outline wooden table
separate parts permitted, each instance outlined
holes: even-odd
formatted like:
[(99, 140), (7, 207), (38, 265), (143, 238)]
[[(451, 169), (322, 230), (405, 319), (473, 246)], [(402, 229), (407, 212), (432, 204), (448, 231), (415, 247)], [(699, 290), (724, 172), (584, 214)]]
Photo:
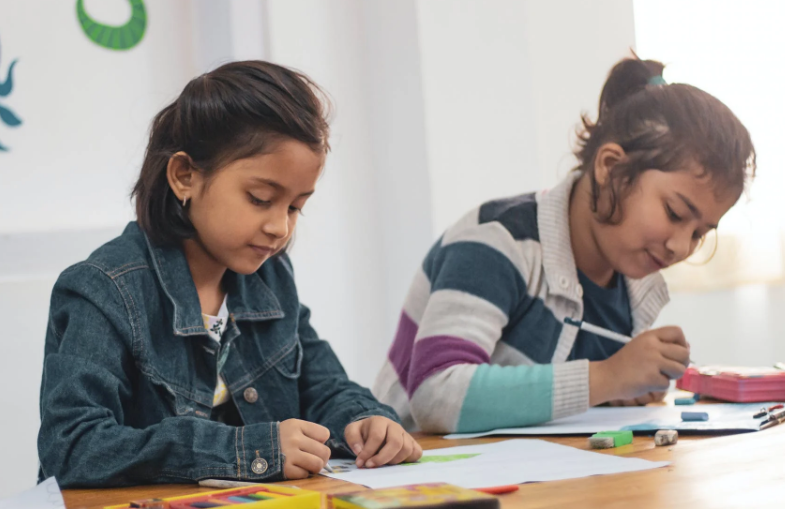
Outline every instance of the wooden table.
[[(681, 436), (677, 445), (669, 447), (654, 447), (653, 437), (635, 437), (633, 444), (605, 451), (605, 453), (657, 461), (671, 461), (671, 466), (646, 471), (521, 485), (520, 490), (500, 497), (503, 508), (524, 508), (567, 507), (572, 508), (613, 507), (656, 508), (774, 507), (781, 505), (785, 491), (785, 424), (760, 432), (712, 438)], [(164, 485), (102, 490), (63, 490), (67, 509), (97, 509), (107, 505), (124, 503), (136, 499), (163, 497), (207, 491), (191, 485)], [(320, 476), (300, 481), (287, 481), (286, 484), (333, 494), (362, 490), (361, 486)], [(490, 438), (454, 441), (433, 436), (417, 435), (424, 449), (430, 449), (495, 442), (507, 438)], [(538, 438), (587, 450), (587, 437), (549, 437)]]

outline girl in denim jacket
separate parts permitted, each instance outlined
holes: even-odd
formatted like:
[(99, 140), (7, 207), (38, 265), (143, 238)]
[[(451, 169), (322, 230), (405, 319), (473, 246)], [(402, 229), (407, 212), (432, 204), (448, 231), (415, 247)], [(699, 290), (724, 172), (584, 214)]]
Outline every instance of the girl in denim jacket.
[(138, 221), (129, 224), (122, 235), (96, 250), (88, 259), (65, 270), (54, 287), (48, 323), (40, 403), (41, 425), (38, 442), (41, 477), (56, 476), (62, 486), (98, 486), (197, 481), (206, 477), (263, 481), (299, 478), (321, 471), (333, 450), (357, 454), (357, 465), (369, 467), (418, 460), (423, 450), (402, 428), (393, 409), (378, 402), (368, 390), (350, 382), (333, 352), (309, 324), (309, 310), (299, 301), (291, 263), (285, 252), (301, 210), (313, 192), (325, 161), (329, 128), (318, 88), (304, 75), (264, 61), (230, 63), (190, 81), (180, 96), (154, 118), (144, 162), (134, 192)]

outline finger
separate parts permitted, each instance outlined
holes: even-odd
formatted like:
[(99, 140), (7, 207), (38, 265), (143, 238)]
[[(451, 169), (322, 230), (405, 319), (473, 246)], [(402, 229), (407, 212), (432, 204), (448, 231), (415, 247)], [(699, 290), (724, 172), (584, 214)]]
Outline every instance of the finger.
[(651, 394), (653, 393), (647, 393), (643, 395), (638, 397), (634, 399), (634, 401), (637, 406), (644, 406), (649, 403), (653, 401)]
[(364, 466), (366, 461), (376, 454), (386, 437), (386, 432), (387, 428), (386, 424), (383, 420), (369, 419), (363, 424), (366, 429), (366, 439), (363, 445), (363, 450), (357, 458), (357, 466), (360, 467)]
[(392, 429), (388, 426), (386, 439), (384, 445), (377, 454), (369, 459), (366, 463), (366, 467), (370, 468), (387, 464), (391, 460), (399, 453), (404, 444), (404, 432), (402, 429), (398, 430)]
[(315, 440), (305, 437), (301, 441), (298, 445), (301, 451), (311, 454), (320, 458), (326, 463), (329, 461), (331, 453), (330, 448), (323, 444)]
[[(649, 387), (650, 391), (656, 391), (667, 390), (670, 385), (670, 378), (662, 372), (658, 374), (653, 376)], [(677, 362), (673, 364), (678, 364)]]
[(677, 344), (663, 343), (661, 346), (660, 351), (664, 357), (688, 366), (690, 358), (690, 349)]
[(301, 421), (301, 432), (308, 437), (318, 441), (324, 444), (330, 437), (330, 431), (325, 427), (318, 424), (306, 421)]
[(688, 344), (682, 329), (677, 326), (666, 326), (653, 331), (660, 340), (664, 342), (678, 344), (687, 348)]
[[(661, 373), (671, 379), (677, 379), (681, 377), (686, 369), (685, 365), (679, 362), (666, 359), (663, 359), (659, 365), (659, 369)], [(668, 388), (666, 387), (658, 387), (655, 389), (662, 390)]]
[(423, 451), (421, 446), (414, 438), (410, 436), (412, 439), (414, 447), (412, 452), (410, 456), (405, 460), (408, 462), (415, 462), (420, 460), (423, 454)]
[(314, 474), (318, 473), (323, 469), (326, 462), (321, 458), (312, 454), (302, 451), (293, 459), (293, 465), (294, 465)]
[(667, 393), (666, 391), (658, 391), (650, 393), (652, 396), (654, 402), (659, 402), (663, 401)]
[(357, 457), (363, 449), (363, 443), (364, 441), (361, 434), (362, 421), (357, 421), (348, 425), (345, 429), (345, 440)]
[(286, 480), (304, 479), (310, 476), (308, 471), (302, 468), (295, 465), (291, 464), (287, 461), (284, 468), (284, 475)]
[(403, 444), (400, 451), (387, 463), (391, 465), (396, 465), (407, 460), (412, 454), (414, 449), (414, 440), (409, 436), (405, 436), (403, 440)]

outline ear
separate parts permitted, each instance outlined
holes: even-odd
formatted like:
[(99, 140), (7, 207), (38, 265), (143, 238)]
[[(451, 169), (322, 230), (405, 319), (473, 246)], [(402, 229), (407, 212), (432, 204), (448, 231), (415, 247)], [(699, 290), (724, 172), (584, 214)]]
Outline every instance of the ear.
[(594, 163), (594, 171), (595, 181), (602, 187), (608, 182), (611, 172), (614, 166), (623, 160), (627, 156), (624, 150), (620, 145), (613, 143), (607, 143), (600, 146), (597, 151)]
[(196, 183), (198, 172), (191, 159), (185, 152), (180, 151), (171, 156), (168, 162), (166, 174), (169, 185), (175, 195), (180, 202), (187, 198), (192, 198), (196, 193), (194, 188)]

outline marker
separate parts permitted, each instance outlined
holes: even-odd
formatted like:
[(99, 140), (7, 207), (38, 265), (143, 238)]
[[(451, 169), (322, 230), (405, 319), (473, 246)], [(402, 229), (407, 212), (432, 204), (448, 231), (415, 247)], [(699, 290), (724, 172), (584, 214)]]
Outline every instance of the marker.
[(564, 322), (570, 325), (577, 327), (582, 330), (595, 334), (602, 337), (624, 343), (629, 343), (632, 338), (628, 336), (591, 324), (582, 320), (575, 320), (569, 317), (565, 317)]
[(495, 495), (504, 494), (514, 492), (519, 489), (519, 485), (506, 485), (502, 486), (491, 487), (481, 488), (477, 488), (473, 490), (476, 491), (488, 494)]

